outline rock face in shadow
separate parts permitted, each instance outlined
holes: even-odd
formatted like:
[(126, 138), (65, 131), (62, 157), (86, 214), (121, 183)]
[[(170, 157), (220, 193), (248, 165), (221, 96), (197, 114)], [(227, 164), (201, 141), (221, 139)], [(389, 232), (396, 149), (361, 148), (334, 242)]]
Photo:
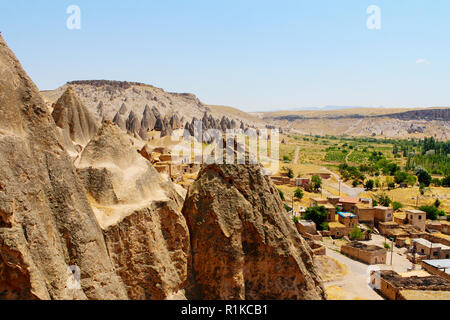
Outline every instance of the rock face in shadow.
[(178, 194), (171, 182), (164, 180), (148, 160), (138, 153), (131, 137), (107, 120), (82, 153), (78, 168), (98, 221), (102, 227), (110, 255), (118, 274), (125, 284), (129, 298), (138, 300), (153, 299), (169, 299), (174, 296), (184, 296), (183, 290), (187, 282), (187, 263), (190, 252), (189, 234), (185, 220), (180, 209), (184, 200)]
[[(68, 155), (62, 146), (61, 137), (49, 112), (35, 85), (22, 68), (19, 62), (0, 36), (0, 192), (0, 299), (127, 299), (127, 294), (121, 280), (116, 274), (108, 255), (102, 232), (98, 224)], [(73, 274), (68, 270), (68, 266), (78, 266), (81, 272), (81, 289), (73, 289), (67, 285)]]
[(192, 254), (190, 286), (188, 292), (189, 297), (197, 299), (325, 299), (325, 294), (312, 260), (310, 248), (296, 230), (293, 222), (287, 215), (277, 190), (267, 177), (262, 174), (260, 165), (214, 165), (203, 166), (196, 182), (190, 187), (183, 209), (190, 233)]
[(98, 128), (96, 121), (85, 106), (80, 101), (71, 87), (68, 87), (67, 89), (53, 107), (52, 116), (57, 126), (69, 134), (71, 140), (78, 144), (86, 145), (95, 134)]

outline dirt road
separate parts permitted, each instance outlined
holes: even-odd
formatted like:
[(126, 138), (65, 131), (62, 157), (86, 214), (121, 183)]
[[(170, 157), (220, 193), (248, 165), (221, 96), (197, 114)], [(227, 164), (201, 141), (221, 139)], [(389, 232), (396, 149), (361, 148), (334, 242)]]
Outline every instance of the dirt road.
[[(330, 299), (351, 300), (383, 300), (383, 298), (379, 295), (368, 285), (369, 281), (369, 265), (353, 260), (334, 251), (327, 248), (327, 255), (333, 258), (348, 267), (348, 273), (344, 276), (342, 280), (334, 281), (325, 283)], [(339, 297), (334, 296), (334, 292), (339, 292)]]

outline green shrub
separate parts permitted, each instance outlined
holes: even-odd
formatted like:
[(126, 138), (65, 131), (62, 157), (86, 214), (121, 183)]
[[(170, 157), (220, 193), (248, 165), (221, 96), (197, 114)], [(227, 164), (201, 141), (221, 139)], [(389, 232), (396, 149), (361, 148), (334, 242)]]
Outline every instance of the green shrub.
[(445, 216), (445, 212), (441, 210), (439, 210), (436, 206), (432, 205), (433, 206), (422, 206), (418, 209), (427, 213), (426, 214), (427, 219), (433, 220), (437, 220), (438, 216)]
[(398, 211), (399, 209), (403, 208), (403, 205), (399, 202), (393, 202), (392, 204), (394, 211)]
[(350, 233), (350, 239), (355, 240), (360, 240), (364, 239), (364, 232), (359, 228), (355, 226), (354, 230)]
[(297, 189), (296, 191), (295, 189), (294, 196), (294, 197), (298, 199), (299, 200), (303, 199), (304, 195), (304, 194), (303, 190), (299, 189)]
[(313, 221), (316, 225), (319, 230), (323, 230), (323, 223), (327, 221), (326, 220), (328, 213), (325, 207), (323, 206), (318, 206), (314, 207), (309, 207), (304, 215), (304, 219)]

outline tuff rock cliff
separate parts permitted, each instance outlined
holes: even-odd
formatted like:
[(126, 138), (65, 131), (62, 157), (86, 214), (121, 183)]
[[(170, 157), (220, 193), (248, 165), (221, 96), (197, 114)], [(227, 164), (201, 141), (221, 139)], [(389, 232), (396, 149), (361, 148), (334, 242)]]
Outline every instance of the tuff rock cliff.
[(198, 299), (323, 299), (325, 295), (319, 276), (316, 272), (311, 255), (311, 249), (296, 230), (294, 224), (285, 212), (278, 192), (267, 176), (263, 176), (260, 165), (222, 165), (214, 164), (203, 167), (196, 181), (189, 190), (183, 209), (190, 233), (192, 256), (190, 263), (190, 286), (188, 292), (189, 296)]
[[(0, 246), (0, 298), (19, 299), (126, 299), (127, 295), (121, 280), (117, 275), (109, 258), (103, 235), (70, 160), (60, 141), (61, 137), (51, 116), (35, 85), (25, 72), (17, 59), (0, 36)], [(67, 268), (72, 265), (78, 266), (81, 271), (81, 290), (74, 290), (66, 285), (73, 274)]]
[[(215, 299), (322, 299), (324, 294), (312, 262), (310, 250), (284, 212), (278, 193), (259, 166), (217, 165), (205, 166), (189, 193), (182, 212), (183, 199), (171, 181), (166, 181), (138, 151), (143, 147), (125, 131), (127, 107), (123, 105), (115, 122), (105, 121), (93, 136), (91, 121), (78, 120), (85, 112), (69, 89), (61, 99), (60, 113), (53, 118), (34, 84), (0, 35), (0, 299), (177, 299), (192, 298)], [(66, 147), (69, 139), (90, 140), (73, 163)], [(183, 124), (173, 117), (173, 122), (152, 110), (154, 115), (168, 131)], [(78, 267), (81, 273), (79, 290), (68, 285), (73, 276), (70, 266)], [(127, 123), (133, 134), (141, 121), (133, 120)], [(209, 117), (204, 118), (211, 127), (220, 123)], [(79, 126), (71, 128), (71, 121), (79, 121)], [(54, 120), (61, 120), (62, 128), (57, 127)]]
[(52, 115), (57, 126), (63, 130), (64, 134), (68, 134), (73, 142), (85, 146), (96, 133), (98, 128), (96, 121), (85, 106), (84, 106), (70, 86), (67, 89), (54, 105)]

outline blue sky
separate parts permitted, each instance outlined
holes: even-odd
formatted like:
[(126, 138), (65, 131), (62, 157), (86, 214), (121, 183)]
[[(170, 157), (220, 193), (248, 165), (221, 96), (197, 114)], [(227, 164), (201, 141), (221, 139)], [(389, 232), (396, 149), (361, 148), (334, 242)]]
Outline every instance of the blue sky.
[[(151, 84), (169, 91), (194, 93), (205, 103), (235, 106), (246, 111), (261, 111), (333, 105), (338, 106), (450, 106), (450, 1), (446, 0), (311, 0), (273, 1), (257, 0), (131, 0), (127, 1), (79, 0), (18, 0), (2, 3), (0, 14), (0, 31), (40, 89), (53, 89), (73, 79), (103, 79), (137, 81)], [(81, 30), (70, 30), (66, 28), (67, 7), (74, 4), (81, 8)], [(381, 30), (370, 30), (366, 27), (367, 9), (372, 4), (381, 8)]]

